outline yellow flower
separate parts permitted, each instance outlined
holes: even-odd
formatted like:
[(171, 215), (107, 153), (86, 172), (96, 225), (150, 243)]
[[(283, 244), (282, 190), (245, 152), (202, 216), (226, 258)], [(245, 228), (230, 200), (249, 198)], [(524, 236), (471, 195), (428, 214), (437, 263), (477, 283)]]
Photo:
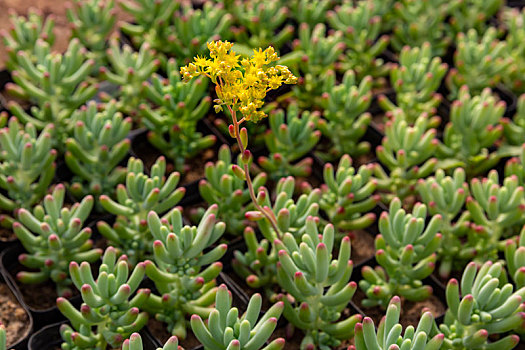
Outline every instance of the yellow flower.
[(258, 109), (263, 106), (267, 91), (279, 88), (283, 84), (297, 84), (297, 79), (286, 66), (278, 65), (271, 67), (267, 65), (280, 60), (273, 47), (269, 47), (263, 51), (262, 49), (254, 50), (254, 55), (250, 59), (244, 58), (239, 61), (240, 56), (232, 51), (233, 43), (226, 41), (214, 41), (207, 44), (210, 54), (210, 59), (197, 56), (192, 63), (180, 69), (180, 73), (186, 82), (200, 75), (208, 76), (216, 86), (216, 92), (219, 99), (214, 100), (216, 112), (223, 111), (222, 105), (226, 105), (234, 111), (240, 112), (246, 120), (258, 121), (267, 115)]
[(196, 66), (200, 68), (204, 68), (208, 66), (209, 62), (206, 58), (197, 56), (194, 58), (194, 62), (195, 66)]
[(273, 76), (269, 78), (269, 84), (268, 84), (271, 89), (276, 89), (282, 85), (283, 80), (281, 76)]
[(253, 49), (254, 53), (254, 54), (252, 58), (253, 61), (255, 66), (260, 67), (262, 67), (265, 63), (266, 65), (266, 54), (265, 50), (264, 53), (260, 47), (258, 50)]

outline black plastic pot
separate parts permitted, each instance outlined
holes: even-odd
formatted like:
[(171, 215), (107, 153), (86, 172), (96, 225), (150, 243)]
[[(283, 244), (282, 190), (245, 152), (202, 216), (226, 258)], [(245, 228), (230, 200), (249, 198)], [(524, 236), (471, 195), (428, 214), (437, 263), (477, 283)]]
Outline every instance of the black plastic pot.
[(379, 56), (381, 58), (387, 63), (397, 63), (399, 62), (398, 55), (393, 51), (392, 51), (388, 48), (384, 50)]
[(513, 117), (516, 112), (517, 104), (517, 98), (511, 91), (507, 89), (504, 85), (500, 84), (493, 90), (500, 98), (501, 100), (505, 101), (506, 105), (506, 109), (504, 115), (505, 117), (509, 117), (509, 118)]
[(20, 350), (26, 349), (28, 341), (32, 333), (34, 324), (33, 323), (33, 319), (31, 314), (21, 299), (20, 295), (15, 292), (11, 287), (3, 275), (0, 275), (0, 283), (6, 284), (9, 289), (15, 298), (16, 300), (25, 311), (28, 317), (29, 322), (26, 326), (28, 330), (26, 335), (21, 339), (19, 339), (16, 343), (12, 344), (7, 344), (9, 349)]
[(2, 90), (4, 89), (6, 84), (13, 81), (12, 80), (11, 73), (6, 69), (2, 69), (4, 70), (0, 70), (0, 90)]
[[(29, 310), (32, 317), (35, 329), (38, 329), (51, 323), (62, 321), (66, 319), (61, 313), (56, 306), (43, 309), (37, 309), (28, 305), (21, 292), (14, 276), (10, 273), (18, 264), (18, 256), (25, 251), (21, 244), (17, 243), (3, 252), (0, 256), (0, 272), (13, 293), (17, 296), (21, 304), (25, 309)], [(80, 294), (69, 299), (75, 307), (80, 308), (81, 300)]]
[[(11, 73), (6, 69), (2, 69), (4, 70), (0, 70), (0, 91), (4, 91), (6, 85), (12, 81)], [(7, 109), (7, 102), (2, 94), (0, 94), (0, 109)]]
[(516, 7), (520, 8), (525, 7), (525, 0), (507, 0), (506, 2), (506, 6), (511, 7)]
[[(28, 347), (29, 350), (53, 350), (60, 347), (62, 343), (62, 339), (59, 332), (61, 324), (65, 324), (65, 322), (60, 322), (48, 325), (33, 334), (29, 340)], [(156, 350), (160, 345), (153, 337), (146, 328), (142, 330), (141, 329), (140, 333), (142, 340), (144, 350)]]
[(443, 132), (444, 130), (445, 125), (450, 121), (450, 111), (451, 105), (449, 101), (445, 98), (443, 98), (440, 104), (437, 108), (437, 115), (442, 118), (441, 119), (441, 123), (438, 127), (438, 132)]
[(0, 240), (0, 253), (9, 248), (13, 246), (18, 241), (15, 237), (14, 239), (8, 240)]

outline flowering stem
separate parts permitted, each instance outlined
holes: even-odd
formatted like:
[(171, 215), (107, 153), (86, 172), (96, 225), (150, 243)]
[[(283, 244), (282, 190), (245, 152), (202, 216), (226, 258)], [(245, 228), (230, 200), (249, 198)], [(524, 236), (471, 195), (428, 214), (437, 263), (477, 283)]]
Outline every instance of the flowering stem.
[[(202, 75), (210, 78), (214, 84), (218, 99), (214, 100), (216, 113), (222, 110), (222, 106), (226, 105), (232, 116), (232, 126), (234, 130), (233, 136), (236, 140), (243, 157), (247, 158), (251, 157), (242, 141), (239, 126), (246, 120), (256, 122), (267, 116), (265, 112), (259, 109), (264, 105), (263, 99), (269, 91), (277, 89), (283, 84), (296, 84), (298, 79), (291, 72), (288, 67), (282, 65), (268, 66), (280, 59), (274, 48), (270, 46), (264, 50), (260, 49), (256, 50), (251, 58), (244, 58), (239, 61), (239, 56), (232, 49), (233, 43), (226, 41), (212, 41), (207, 44), (210, 54), (210, 59), (197, 56), (193, 61), (179, 70), (185, 82)], [(271, 209), (258, 204), (249, 171), (249, 158), (244, 165), (244, 173), (252, 202), (257, 210), (268, 220), (280, 240), (282, 236), (277, 223), (277, 219)], [(236, 110), (242, 112), (243, 118), (237, 121)]]
[[(276, 233), (278, 239), (281, 239), (281, 233), (276, 221), (276, 219), (271, 211), (267, 210), (259, 205), (256, 198), (254, 189), (249, 170), (249, 166), (248, 162), (243, 162), (245, 175), (248, 188), (251, 199), (256, 209), (263, 214), (265, 218), (269, 221), (273, 228)], [(246, 150), (243, 144), (240, 135), (239, 126), (242, 121), (238, 122), (236, 115), (236, 111), (229, 106), (228, 108), (232, 117), (232, 122), (234, 129), (234, 135), (241, 153), (242, 155)]]

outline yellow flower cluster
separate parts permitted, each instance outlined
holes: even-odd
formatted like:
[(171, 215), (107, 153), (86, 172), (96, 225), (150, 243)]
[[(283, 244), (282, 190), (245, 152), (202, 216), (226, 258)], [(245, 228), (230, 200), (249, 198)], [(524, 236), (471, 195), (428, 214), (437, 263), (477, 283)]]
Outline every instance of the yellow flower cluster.
[(286, 66), (279, 65), (269, 66), (270, 64), (279, 60), (278, 56), (273, 47), (269, 47), (265, 50), (254, 50), (253, 57), (241, 59), (232, 49), (233, 44), (227, 41), (215, 41), (207, 44), (210, 54), (210, 59), (197, 56), (192, 63), (179, 69), (185, 82), (202, 75), (209, 77), (216, 86), (216, 92), (219, 99), (214, 100), (216, 112), (223, 110), (223, 106), (228, 106), (234, 111), (238, 111), (243, 114), (244, 119), (256, 122), (267, 115), (258, 109), (263, 106), (263, 101), (268, 91), (279, 88), (282, 84), (295, 84), (297, 79)]

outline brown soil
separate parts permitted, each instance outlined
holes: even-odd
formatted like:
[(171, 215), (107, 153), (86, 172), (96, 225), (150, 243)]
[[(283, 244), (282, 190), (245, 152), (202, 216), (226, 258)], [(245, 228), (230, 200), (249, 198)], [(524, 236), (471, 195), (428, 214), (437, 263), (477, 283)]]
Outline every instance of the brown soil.
[(287, 334), (286, 327), (278, 327), (273, 333), (269, 341), (272, 341), (278, 338), (284, 338), (286, 342), (285, 344), (285, 348), (288, 349), (300, 349), (300, 345), (304, 334), (303, 332), (299, 330), (295, 330), (294, 334), (289, 338), (288, 339)]
[(196, 215), (197, 211), (201, 208), (205, 209), (205, 210), (210, 206), (205, 202), (203, 201), (196, 204), (189, 205), (185, 205), (182, 209), (183, 209), (182, 213), (183, 217), (184, 220), (192, 225), (198, 225), (198, 221)]
[(7, 242), (12, 241), (16, 239), (16, 236), (12, 230), (6, 228), (0, 227), (0, 241)]
[(209, 161), (216, 162), (218, 158), (214, 149), (207, 149), (201, 153), (196, 157), (188, 161), (186, 165), (187, 168), (183, 176), (181, 184), (187, 184), (199, 180), (204, 177), (204, 171), (206, 163), (211, 162)]
[[(295, 181), (295, 185), (294, 194), (300, 194), (304, 193), (302, 186), (303, 182), (309, 184), (313, 189), (318, 188), (324, 183), (316, 175), (315, 177), (313, 169), (316, 165), (315, 161), (312, 165), (312, 174), (307, 177), (294, 177)], [(279, 181), (281, 178), (275, 179), (269, 178), (264, 186), (268, 189), (270, 193), (276, 195), (275, 190)], [(260, 171), (260, 168), (257, 168), (257, 171), (251, 170), (252, 178)]]
[(108, 242), (106, 238), (104, 237), (98, 237), (94, 242), (93, 247), (96, 248), (102, 249), (104, 251), (108, 246)]
[(9, 347), (23, 338), (29, 333), (29, 317), (27, 313), (19, 303), (11, 292), (6, 284), (2, 283), (0, 285), (0, 322), (5, 325), (6, 329), (7, 345)]
[(378, 114), (372, 116), (372, 122), (377, 129), (382, 133), (384, 134), (385, 130), (385, 124), (386, 118), (384, 114)]
[[(234, 271), (228, 271), (227, 274), (240, 289), (250, 298), (257, 293), (261, 294), (262, 300), (261, 312), (266, 312), (273, 304), (269, 299), (269, 298), (266, 294), (262, 289), (258, 290), (250, 288), (242, 278), (237, 275)], [(283, 291), (279, 289), (279, 286), (274, 286), (274, 293), (277, 294)]]
[[(290, 350), (296, 350), (300, 349), (300, 346), (304, 336), (304, 332), (296, 328), (289, 338), (287, 335), (287, 327), (283, 326), (276, 329), (271, 337), (269, 341), (279, 338), (284, 338), (286, 342), (285, 349)], [(354, 345), (354, 341), (353, 337), (349, 340), (343, 340), (339, 346), (332, 348), (335, 350), (346, 350), (350, 345)], [(348, 308), (343, 311), (342, 318), (346, 318), (351, 317), (354, 313)]]
[[(296, 191), (295, 193), (301, 193), (300, 185), (304, 182), (306, 182), (310, 184), (314, 189), (316, 188), (320, 188), (323, 182), (315, 176), (312, 175), (306, 178), (304, 177), (295, 177)], [(314, 166), (316, 166), (315, 162), (312, 166), (312, 171)]]
[[(421, 302), (414, 302), (408, 301), (401, 297), (402, 308), (401, 309), (400, 324), (405, 328), (410, 325), (416, 327), (422, 313), (423, 309), (427, 308), (433, 315), (436, 318), (444, 314), (446, 310), (446, 306), (436, 296), (432, 295), (429, 299)], [(352, 300), (364, 313), (368, 317), (372, 318), (376, 326), (378, 326), (381, 319), (385, 314), (385, 310), (379, 307), (368, 308), (362, 307), (362, 300), (365, 299), (365, 294), (359, 287)]]
[(436, 281), (442, 284), (443, 288), (447, 288), (446, 287), (447, 284), (450, 279), (454, 278), (458, 281), (461, 281), (462, 275), (462, 271), (452, 270), (449, 277), (447, 278), (442, 278), (439, 274), (439, 270), (440, 269), (436, 268), (433, 273), (433, 277), (435, 277)]
[(375, 84), (380, 83), (384, 83), (381, 85), (372, 87), (372, 95), (375, 96), (382, 94), (386, 94), (393, 91), (389, 83), (389, 80), (387, 79), (380, 78), (376, 78), (377, 82), (375, 80), (374, 82)]
[[(30, 308), (37, 310), (44, 310), (55, 306), (57, 297), (55, 284), (50, 281), (47, 281), (43, 283), (35, 284), (24, 284), (19, 282), (16, 277), (16, 274), (20, 271), (27, 270), (21, 265), (17, 263), (8, 268), (9, 273), (11, 274), (19, 289), (23, 300)], [(79, 294), (79, 293), (74, 286), (71, 287), (74, 296)]]
[[(0, 0), (0, 30), (3, 29), (8, 30), (11, 25), (9, 19), (9, 9), (13, 10), (20, 15), (25, 15), (31, 7), (39, 9), (45, 16), (52, 14), (56, 17), (55, 34), (56, 38), (55, 43), (53, 48), (57, 51), (62, 52), (67, 48), (70, 34), (70, 30), (66, 15), (66, 4), (71, 0)], [(132, 18), (117, 5), (115, 6), (118, 20), (129, 20)], [(2, 49), (0, 51), (0, 69), (4, 69), (7, 54), (6, 50)]]
[(376, 160), (375, 153), (373, 149), (371, 149), (371, 151), (366, 154), (353, 158), (352, 157), (353, 163), (354, 169), (358, 169), (360, 166), (372, 163)]
[[(166, 325), (162, 322), (159, 321), (154, 318), (150, 318), (147, 325), (148, 328), (154, 337), (157, 338), (163, 345), (171, 336), (170, 332), (168, 332)], [(187, 338), (183, 340), (179, 340), (179, 344), (185, 349), (190, 350), (200, 345), (200, 343), (193, 334), (189, 328), (188, 330), (188, 334)]]
[(363, 230), (356, 230), (349, 233), (351, 240), (351, 257), (353, 262), (355, 266), (366, 261), (374, 256), (375, 252), (374, 239), (371, 234)]
[[(254, 294), (259, 292), (259, 291), (251, 288), (247, 285), (244, 279), (240, 277), (232, 270), (232, 271), (228, 272), (229, 277), (236, 283), (249, 298), (254, 295)], [(262, 308), (261, 308), (263, 311), (268, 309), (271, 305), (267, 299), (268, 298), (262, 298)]]

